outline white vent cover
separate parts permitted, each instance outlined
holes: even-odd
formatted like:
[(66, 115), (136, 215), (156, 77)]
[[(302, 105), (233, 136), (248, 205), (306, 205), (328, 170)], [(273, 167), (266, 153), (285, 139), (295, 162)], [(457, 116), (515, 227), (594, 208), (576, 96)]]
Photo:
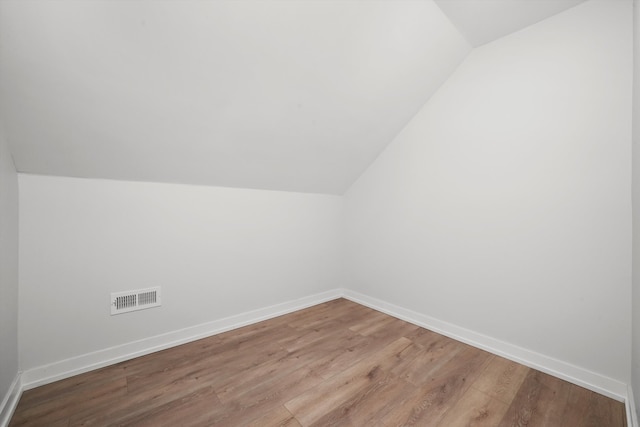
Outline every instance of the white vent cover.
[(161, 304), (161, 287), (153, 287), (144, 289), (122, 292), (111, 293), (111, 315), (119, 314), (134, 311), (160, 306)]

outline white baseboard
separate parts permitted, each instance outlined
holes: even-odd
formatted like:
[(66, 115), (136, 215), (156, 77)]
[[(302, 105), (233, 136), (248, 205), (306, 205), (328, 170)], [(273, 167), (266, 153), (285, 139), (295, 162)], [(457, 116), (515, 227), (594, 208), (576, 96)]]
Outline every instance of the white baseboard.
[(627, 394), (627, 398), (625, 403), (627, 418), (627, 426), (632, 427), (638, 427), (638, 423), (636, 410), (634, 396), (632, 387), (629, 384)]
[(0, 426), (4, 427), (8, 426), (10, 420), (16, 408), (22, 392), (21, 372), (18, 372), (15, 377), (9, 389), (4, 397), (0, 406)]
[(628, 401), (628, 393), (627, 384), (622, 382), (565, 362), (553, 358), (473, 331), (375, 298), (353, 291), (345, 290), (344, 297), (355, 302), (366, 306), (457, 340), (557, 377), (622, 402)]
[(335, 289), (329, 291), (221, 319), (203, 324), (86, 354), (28, 370), (17, 376), (11, 391), (5, 398), (0, 414), (0, 422), (8, 422), (22, 391), (96, 369), (227, 331), (289, 313), (338, 298), (342, 297), (457, 340), (463, 342), (560, 378), (617, 400), (625, 402), (629, 427), (638, 427), (631, 388), (622, 382), (565, 362), (458, 326), (348, 289)]
[(179, 345), (245, 326), (302, 309), (341, 297), (344, 292), (340, 289), (333, 290), (255, 310), (160, 335), (82, 355), (27, 370), (22, 375), (22, 389), (26, 390), (86, 372)]

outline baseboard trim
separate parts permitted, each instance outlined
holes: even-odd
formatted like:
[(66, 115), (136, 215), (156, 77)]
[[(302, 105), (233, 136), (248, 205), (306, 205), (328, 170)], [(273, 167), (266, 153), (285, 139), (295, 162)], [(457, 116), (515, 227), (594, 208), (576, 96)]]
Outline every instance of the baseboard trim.
[(27, 370), (22, 375), (22, 390), (26, 390), (93, 370), (183, 344), (286, 314), (341, 297), (343, 293), (342, 288), (329, 291), (224, 318), (210, 322), (113, 347), (86, 354)]
[(629, 401), (627, 384), (622, 382), (553, 358), (473, 331), (375, 298), (350, 290), (345, 290), (342, 297), (422, 327), (522, 364), (557, 377), (619, 401), (624, 402)]
[(10, 420), (16, 408), (21, 395), (23, 388), (21, 379), (22, 375), (18, 372), (9, 388), (0, 405), (0, 426), (4, 427), (8, 426)]
[(550, 357), (402, 307), (384, 301), (358, 292), (345, 289), (334, 289), (329, 291), (247, 312), (172, 332), (109, 348), (27, 370), (17, 376), (0, 409), (0, 426), (5, 426), (15, 409), (22, 391), (127, 360), (276, 317), (342, 297), (465, 343), (549, 374), (625, 403), (629, 427), (638, 427), (632, 390), (625, 383)]
[(627, 391), (627, 397), (625, 403), (626, 412), (627, 418), (627, 425), (630, 427), (638, 427), (638, 423), (636, 410), (634, 396), (632, 387), (629, 384)]

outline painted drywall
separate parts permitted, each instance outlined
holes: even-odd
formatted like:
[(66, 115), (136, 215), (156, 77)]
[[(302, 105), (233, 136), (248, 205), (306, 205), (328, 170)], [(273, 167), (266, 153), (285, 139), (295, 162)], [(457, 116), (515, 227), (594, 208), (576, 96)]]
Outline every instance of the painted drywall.
[[(77, 356), (307, 296), (341, 286), (339, 237), (343, 198), (336, 196), (184, 185), (67, 178), (19, 174), (21, 212), (20, 229), (20, 344), (22, 366), (25, 370)], [(162, 307), (110, 317), (110, 292), (162, 286)]]
[(626, 383), (630, 379), (631, 211), (631, 124), (632, 14), (630, 1), (590, 1), (504, 38), (475, 49), (416, 116), (345, 195), (346, 258), (348, 287), (376, 298)]
[(472, 49), (432, 0), (359, 1), (291, 0), (197, 0), (151, 1), (73, 0), (43, 1), (1, 0), (0, 7), (0, 106), (18, 171), (40, 174), (209, 185), (338, 194), (342, 195)]
[(631, 366), (632, 376), (631, 384), (635, 401), (636, 410), (640, 409), (640, 27), (640, 0), (634, 0), (633, 5), (634, 30), (633, 35), (634, 64), (633, 69), (633, 121), (632, 125), (633, 141), (632, 169), (633, 229), (633, 274), (632, 297), (631, 301), (632, 307), (632, 362)]
[(476, 47), (500, 38), (575, 6), (586, 0), (551, 0), (541, 1), (519, 0), (434, 0), (456, 27), (472, 45)]
[(0, 403), (4, 399), (18, 373), (19, 367), (18, 344), (18, 222), (18, 177), (0, 125)]

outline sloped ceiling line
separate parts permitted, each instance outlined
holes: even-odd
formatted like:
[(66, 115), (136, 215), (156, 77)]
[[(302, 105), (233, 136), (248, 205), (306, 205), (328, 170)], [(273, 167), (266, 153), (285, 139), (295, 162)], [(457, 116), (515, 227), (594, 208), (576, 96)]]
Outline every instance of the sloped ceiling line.
[[(476, 45), (483, 39), (464, 29), (464, 14), (483, 2), (423, 1), (307, 1), (263, 0), (202, 2), (192, 0), (157, 2), (146, 0), (119, 2), (100, 0), (90, 2), (5, 0), (0, 3), (0, 116), (19, 172), (80, 177), (166, 182), (335, 194), (343, 194), (470, 52), (471, 47), (452, 22)], [(523, 14), (538, 19), (541, 14), (527, 7)], [(525, 4), (517, 0), (502, 0), (496, 3)], [(579, 0), (556, 0), (552, 3), (575, 3)], [(487, 25), (498, 27), (500, 20), (493, 19)]]

